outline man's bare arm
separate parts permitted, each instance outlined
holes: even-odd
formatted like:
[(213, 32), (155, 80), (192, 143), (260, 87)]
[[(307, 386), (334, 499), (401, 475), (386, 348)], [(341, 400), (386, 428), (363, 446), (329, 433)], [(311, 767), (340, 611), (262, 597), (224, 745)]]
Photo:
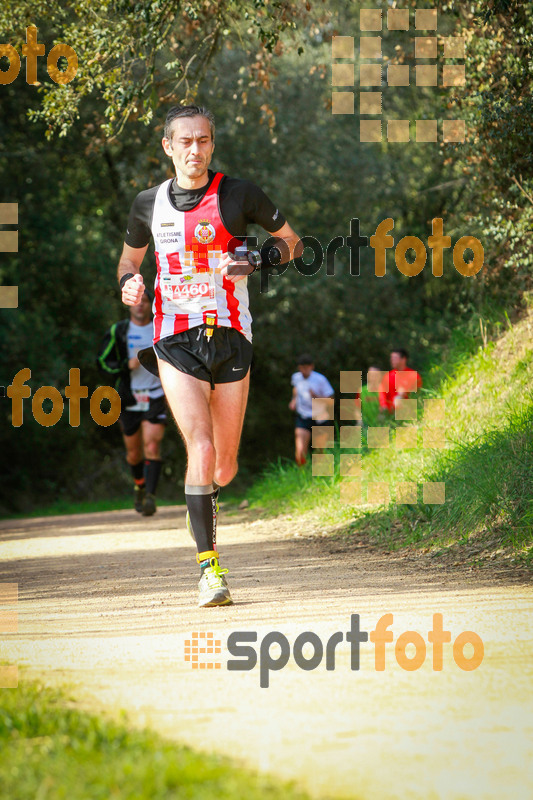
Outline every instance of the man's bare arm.
[(145, 289), (142, 277), (140, 273), (140, 267), (148, 247), (148, 245), (142, 248), (134, 248), (124, 243), (123, 251), (118, 266), (117, 275), (119, 283), (122, 277), (128, 274), (133, 276), (124, 282), (122, 288), (122, 302), (128, 306), (136, 305), (140, 302)]
[[(275, 232), (268, 232), (274, 239), (279, 241), (279, 250), (281, 255), (281, 259), (280, 263), (286, 263), (296, 257), (300, 257), (303, 253), (304, 248), (298, 236), (287, 222), (281, 228)], [(274, 241), (271, 246), (274, 247), (278, 246), (278, 242)], [(282, 242), (286, 243), (287, 247), (283, 246)]]
[(297, 389), (296, 387), (293, 387), (292, 397), (291, 400), (289, 404), (289, 408), (293, 411), (296, 409)]
[(117, 277), (119, 282), (122, 276), (128, 273), (136, 274), (140, 272), (140, 267), (148, 248), (148, 244), (143, 248), (134, 248), (124, 243), (123, 251), (118, 264)]

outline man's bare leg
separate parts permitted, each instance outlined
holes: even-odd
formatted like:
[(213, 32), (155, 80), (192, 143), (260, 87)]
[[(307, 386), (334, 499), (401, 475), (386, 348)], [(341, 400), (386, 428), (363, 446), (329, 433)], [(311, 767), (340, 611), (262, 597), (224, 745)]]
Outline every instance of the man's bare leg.
[(306, 429), (302, 428), (295, 428), (295, 457), (296, 463), (300, 466), (306, 463), (307, 455), (312, 433)]
[(154, 514), (156, 510), (155, 496), (162, 465), (160, 451), (161, 442), (164, 436), (165, 426), (159, 423), (153, 423), (147, 420), (143, 420), (141, 426), (143, 446), (144, 464), (145, 494), (142, 513), (146, 516), (150, 516)]
[(168, 403), (185, 443), (187, 452), (187, 463), (186, 482), (195, 485), (203, 485), (212, 482), (215, 465), (215, 452), (213, 440), (213, 433), (209, 402), (211, 390), (208, 382), (200, 380), (180, 371), (165, 361), (158, 358), (159, 373)]
[(160, 460), (160, 448), (165, 432), (165, 425), (158, 423), (153, 423), (147, 420), (143, 420), (141, 424), (144, 457), (148, 459)]
[(249, 371), (245, 378), (236, 382), (217, 384), (215, 389), (211, 394), (210, 404), (213, 429), (213, 438), (216, 454), (214, 480), (219, 486), (227, 485), (234, 477), (238, 468), (237, 458), (249, 391)]
[(134, 508), (138, 513), (142, 513), (145, 490), (144, 466), (141, 429), (130, 435), (122, 434), (126, 453), (126, 461), (130, 467), (134, 483)]
[(158, 359), (160, 377), (169, 404), (186, 446), (188, 461), (185, 482), (185, 494), (188, 511), (188, 526), (193, 534), (197, 547), (197, 559), (201, 569), (199, 606), (231, 604), (231, 598), (224, 575), (228, 571), (220, 569), (216, 547), (216, 495), (213, 485), (216, 461), (212, 415), (210, 403), (212, 391), (208, 383), (181, 372), (163, 360)]

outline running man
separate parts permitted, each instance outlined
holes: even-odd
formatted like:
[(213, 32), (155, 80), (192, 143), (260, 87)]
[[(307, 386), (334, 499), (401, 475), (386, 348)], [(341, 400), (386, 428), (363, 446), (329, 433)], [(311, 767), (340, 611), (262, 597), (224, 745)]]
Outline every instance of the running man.
[(140, 365), (137, 355), (140, 350), (150, 346), (153, 338), (153, 329), (151, 307), (152, 297), (146, 289), (139, 304), (130, 307), (130, 317), (112, 325), (104, 338), (98, 359), (99, 366), (105, 372), (119, 375), (118, 389), (123, 408), (119, 420), (126, 452), (126, 460), (130, 467), (134, 482), (134, 509), (145, 516), (152, 516), (156, 511), (155, 497), (162, 464), (160, 450), (167, 419), (166, 406), (163, 389), (160, 380)]
[(312, 400), (318, 398), (329, 398), (334, 396), (334, 390), (325, 376), (315, 371), (312, 356), (305, 354), (298, 359), (298, 371), (291, 376), (291, 384), (293, 388), (293, 395), (288, 407), (295, 412), (295, 460), (300, 467), (306, 463), (308, 450), (311, 439), (312, 427), (330, 423), (329, 415), (322, 421), (313, 419)]
[[(162, 145), (165, 153), (172, 161), (177, 176), (139, 194), (131, 207), (123, 252), (119, 263), (118, 276), (124, 304), (138, 304), (144, 288), (140, 268), (150, 240), (153, 235), (157, 268), (155, 285), (153, 349), (139, 353), (141, 363), (159, 375), (171, 409), (186, 446), (188, 461), (184, 485), (189, 528), (195, 539), (201, 574), (199, 585), (199, 606), (229, 605), (232, 600), (216, 546), (216, 516), (220, 487), (227, 485), (237, 473), (237, 457), (247, 399), (252, 348), (251, 320), (246, 277), (255, 269), (289, 261), (299, 240), (281, 213), (260, 188), (248, 181), (231, 178), (209, 169), (214, 147), (215, 128), (213, 114), (199, 106), (174, 106), (167, 114)], [(230, 254), (244, 241), (248, 225), (256, 223), (275, 236), (274, 243), (251, 255), (252, 260), (233, 260)]]
[(409, 354), (404, 348), (398, 348), (391, 351), (390, 358), (391, 370), (384, 377), (380, 386), (379, 395), (378, 393), (380, 409), (388, 414), (393, 415), (396, 407), (400, 404), (403, 399), (409, 398), (411, 392), (416, 392), (422, 385), (422, 379), (418, 372), (407, 365)]

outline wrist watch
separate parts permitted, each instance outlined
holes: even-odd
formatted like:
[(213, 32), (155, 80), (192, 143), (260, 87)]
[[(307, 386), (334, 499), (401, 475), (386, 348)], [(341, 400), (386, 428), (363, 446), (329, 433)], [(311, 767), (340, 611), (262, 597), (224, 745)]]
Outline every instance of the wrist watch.
[(254, 272), (261, 267), (262, 261), (261, 254), (259, 250), (249, 250), (247, 253), (247, 257), (248, 261), (254, 268)]

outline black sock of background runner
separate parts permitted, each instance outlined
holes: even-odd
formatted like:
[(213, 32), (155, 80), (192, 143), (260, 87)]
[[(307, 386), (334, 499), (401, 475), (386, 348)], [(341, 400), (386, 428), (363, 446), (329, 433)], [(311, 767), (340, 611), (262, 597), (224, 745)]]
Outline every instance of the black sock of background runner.
[(146, 489), (147, 493), (155, 495), (158, 482), (162, 466), (162, 460), (146, 459), (144, 463), (144, 474), (146, 485)]
[(130, 464), (131, 471), (134, 479), (136, 483), (142, 481), (144, 474), (144, 461), (140, 461), (139, 463), (135, 464)]
[(214, 532), (214, 516), (213, 493), (205, 494), (190, 494), (186, 492), (185, 495), (187, 507), (190, 517), (191, 526), (194, 533), (197, 549), (199, 553), (215, 550), (213, 538)]

